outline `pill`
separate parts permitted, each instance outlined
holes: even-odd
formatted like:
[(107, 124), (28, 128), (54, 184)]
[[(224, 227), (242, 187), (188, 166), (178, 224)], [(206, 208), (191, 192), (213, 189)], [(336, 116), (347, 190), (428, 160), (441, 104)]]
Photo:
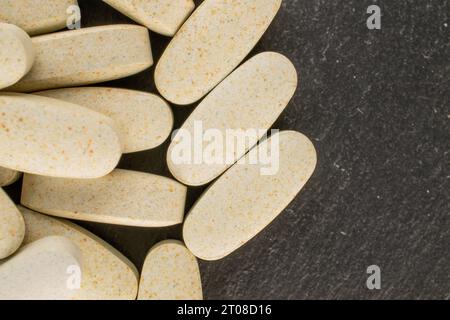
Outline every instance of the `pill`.
[(186, 245), (195, 256), (205, 260), (215, 260), (225, 257), (246, 243), (271, 223), (302, 189), (314, 171), (316, 164), (316, 153), (313, 145), (310, 140), (303, 135), (293, 131), (283, 131), (272, 136), (251, 150), (243, 159), (228, 170), (205, 192), (191, 210), (186, 219), (183, 230), (183, 234)]
[(6, 88), (16, 83), (30, 71), (35, 59), (35, 53), (31, 38), (27, 35), (25, 31), (14, 25), (5, 23), (0, 23), (0, 89)]
[(62, 236), (67, 238), (79, 247), (81, 254), (81, 264), (83, 268), (80, 289), (75, 294), (74, 299), (79, 300), (128, 300), (136, 298), (138, 286), (138, 273), (135, 267), (128, 259), (107, 243), (88, 231), (77, 225), (68, 221), (40, 214), (20, 206), (19, 209), (22, 212), (26, 226), (26, 232), (24, 244), (28, 244), (48, 236)]
[[(295, 92), (297, 85), (297, 74), (294, 66), (287, 58), (280, 54), (271, 52), (267, 52), (255, 56), (235, 71), (213, 90), (199, 105), (188, 118), (172, 141), (167, 156), (168, 166), (171, 172), (177, 179), (185, 184), (195, 186), (203, 185), (215, 179), (256, 144), (277, 119), (285, 108)], [(234, 143), (243, 142), (241, 146), (230, 147), (231, 144), (226, 145), (227, 135), (233, 130), (233, 135), (228, 136), (237, 138)], [(222, 143), (216, 147), (217, 140), (205, 139), (213, 131), (220, 135)], [(207, 148), (221, 150), (220, 155), (216, 159), (207, 152)], [(197, 140), (205, 147), (194, 149)], [(182, 155), (191, 152), (191, 157), (184, 159)], [(199, 162), (195, 158), (195, 152), (201, 155)]]
[(180, 241), (172, 240), (166, 240), (155, 245), (148, 253), (143, 266), (139, 288), (138, 300), (203, 300), (201, 280), (198, 264), (196, 259)]
[(200, 5), (183, 25), (169, 44), (158, 63), (155, 72), (155, 83), (160, 93), (168, 100), (176, 104), (185, 105), (196, 102), (206, 94), (220, 82), (234, 69), (238, 66), (262, 36), (280, 8), (281, 0), (260, 0), (222, 1), (206, 0)]
[[(71, 279), (70, 277), (82, 276), (82, 267), (80, 263), (80, 252), (77, 246), (71, 241), (66, 238), (57, 236), (52, 236), (38, 240), (23, 247), (13, 256), (0, 265), (0, 300), (71, 300), (77, 291), (76, 285), (77, 279)], [(73, 288), (70, 284), (74, 284)]]
[(25, 224), (23, 218), (21, 214), (15, 205), (0, 187), (0, 260), (5, 258), (9, 256), (15, 252), (20, 246), (23, 240), (25, 232)]
[(113, 120), (101, 114), (77, 105), (45, 97), (25, 94), (0, 94), (0, 151), (0, 166), (23, 172), (51, 176), (73, 178), (94, 178), (104, 176), (113, 170), (120, 159), (122, 149), (120, 140), (115, 130)]
[(146, 227), (160, 227), (180, 224), (183, 219), (187, 188), (174, 180), (156, 175), (133, 171), (117, 169), (110, 174), (98, 179), (87, 179), (83, 180), (54, 178), (32, 175), (24, 175), (21, 204), (36, 211), (65, 218), (111, 224)]
[(21, 177), (21, 173), (17, 171), (6, 168), (0, 167), (0, 187), (4, 187), (10, 185), (14, 183)]
[(150, 67), (153, 63), (148, 30), (144, 27), (132, 25), (110, 25), (55, 33), (32, 38), (36, 54), (35, 62), (29, 73), (16, 84), (8, 89), (8, 91), (23, 92), (29, 92), (55, 88), (78, 86), (117, 79), (133, 75)]
[(31, 0), (0, 0), (0, 22), (7, 22), (18, 26), (25, 30), (29, 35), (34, 35), (52, 32), (66, 27), (69, 16), (68, 9), (77, 5), (77, 0), (47, 0), (43, 1)]
[(173, 126), (173, 117), (172, 112), (168, 104), (158, 96), (153, 94), (131, 90), (111, 88), (89, 87), (77, 88), (61, 89), (39, 92), (35, 94), (49, 97), (84, 106), (98, 112), (102, 113), (114, 120), (117, 125), (117, 129), (124, 147), (123, 153), (135, 152), (155, 148), (164, 142), (170, 134)]
[(137, 22), (145, 26), (151, 30), (157, 33), (168, 36), (173, 36), (196, 6), (192, 0), (103, 0), (103, 1)]

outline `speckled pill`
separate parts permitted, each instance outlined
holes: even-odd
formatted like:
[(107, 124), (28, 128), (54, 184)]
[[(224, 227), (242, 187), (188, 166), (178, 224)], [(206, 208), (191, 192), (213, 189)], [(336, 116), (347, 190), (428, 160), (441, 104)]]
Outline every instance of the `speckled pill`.
[(67, 11), (70, 6), (78, 5), (76, 0), (47, 0), (43, 1), (35, 0), (0, 0), (0, 22), (5, 22), (17, 25), (26, 31), (29, 35), (34, 35), (53, 32), (66, 27), (67, 21), (69, 15)]
[(164, 142), (170, 134), (173, 126), (173, 115), (169, 105), (163, 99), (156, 95), (140, 91), (112, 88), (90, 87), (61, 89), (39, 92), (35, 94), (65, 101), (83, 106), (104, 114), (114, 120), (124, 148), (123, 152), (126, 153), (136, 152), (155, 148)]
[(25, 31), (14, 25), (5, 23), (0, 23), (0, 89), (8, 87), (16, 83), (30, 71), (35, 59), (35, 51), (31, 39)]
[(122, 149), (121, 143), (112, 120), (101, 114), (77, 105), (54, 99), (34, 95), (12, 94), (0, 94), (0, 165), (17, 171), (56, 177), (79, 178), (97, 178), (105, 175), (112, 171), (120, 160)]
[(194, 103), (204, 96), (228, 75), (231, 71), (237, 67), (257, 43), (269, 26), (281, 6), (281, 0), (223, 0), (219, 1), (211, 0), (205, 0), (182, 26), (168, 46), (158, 63), (155, 72), (155, 83), (162, 96), (175, 104), (184, 105)]
[(0, 300), (71, 300), (77, 292), (77, 288), (68, 286), (72, 270), (82, 275), (82, 267), (80, 261), (81, 256), (78, 247), (71, 241), (66, 238), (57, 236), (51, 236), (39, 240), (23, 247), (13, 256), (0, 265)]
[(109, 25), (55, 33), (32, 38), (36, 54), (35, 64), (30, 71), (23, 79), (13, 86), (9, 87), (8, 91), (23, 92), (29, 92), (57, 88), (84, 85), (117, 79), (133, 75), (150, 67), (153, 63), (148, 30), (144, 27), (132, 25)]
[(14, 183), (21, 177), (21, 173), (17, 171), (6, 168), (0, 167), (0, 187), (4, 187), (10, 185)]
[(174, 180), (161, 176), (128, 170), (116, 169), (110, 174), (99, 179), (81, 180), (52, 178), (34, 175), (24, 175), (21, 204), (36, 211), (65, 218), (111, 224), (145, 227), (160, 227), (180, 224), (183, 220), (187, 188)]
[(168, 36), (173, 36), (196, 6), (192, 0), (103, 0), (103, 1), (137, 22), (147, 27), (151, 30), (157, 33)]
[(203, 300), (201, 278), (197, 260), (180, 241), (172, 240), (167, 240), (159, 243), (152, 247), (148, 253), (143, 266), (139, 288), (138, 300)]
[[(208, 163), (208, 159), (203, 158), (201, 162), (176, 163), (177, 145), (186, 141), (175, 136), (169, 148), (167, 159), (168, 166), (171, 172), (177, 179), (185, 184), (195, 186), (204, 185), (215, 179), (256, 144), (281, 114), (294, 94), (297, 87), (297, 75), (294, 65), (283, 55), (272, 52), (266, 52), (257, 55), (237, 69), (213, 90), (197, 107), (182, 126), (179, 134), (189, 133), (191, 137), (195, 136), (196, 124), (201, 123), (204, 135), (208, 130), (219, 130), (222, 137), (226, 137), (227, 129), (242, 130), (246, 133), (255, 137), (254, 141), (250, 142), (237, 151), (233, 148), (225, 148), (222, 161), (214, 163)], [(233, 163), (225, 159), (234, 159)]]
[(81, 263), (83, 267), (83, 272), (81, 282), (81, 288), (75, 294), (74, 299), (79, 300), (130, 300), (136, 298), (138, 287), (138, 273), (134, 265), (125, 257), (119, 252), (107, 243), (90, 232), (75, 224), (65, 220), (55, 218), (34, 212), (19, 205), (19, 210), (22, 212), (26, 226), (26, 235), (24, 241), (24, 245), (49, 236), (64, 236), (70, 240), (79, 247), (81, 254)]
[[(316, 164), (316, 153), (312, 142), (302, 134), (292, 131), (282, 131), (261, 143), (246, 155), (243, 162), (238, 162), (220, 177), (202, 196), (191, 210), (186, 219), (183, 230), (183, 235), (186, 245), (195, 256), (205, 260), (218, 260), (228, 255), (243, 245), (255, 236), (274, 220), (302, 189), (314, 171)], [(268, 150), (267, 154), (272, 153), (276, 155), (276, 143), (272, 140), (277, 138), (279, 147), (279, 157), (274, 157), (275, 162), (279, 158), (279, 167), (275, 174), (262, 174), (263, 163), (253, 164), (249, 161), (263, 150)]]
[(25, 224), (23, 218), (21, 214), (15, 205), (10, 199), (4, 191), (0, 187), (0, 260), (5, 258), (9, 256), (15, 252), (20, 246), (24, 238), (25, 230)]

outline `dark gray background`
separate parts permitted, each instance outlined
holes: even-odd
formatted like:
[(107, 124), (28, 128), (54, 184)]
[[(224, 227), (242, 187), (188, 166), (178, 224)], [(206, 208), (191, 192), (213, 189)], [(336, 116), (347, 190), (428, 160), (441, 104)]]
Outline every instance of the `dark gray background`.
[[(225, 259), (214, 262), (200, 262), (205, 298), (210, 299), (435, 299), (450, 299), (450, 193), (450, 129), (450, 1), (430, 0), (365, 1), (361, 0), (285, 0), (277, 17), (252, 54), (266, 50), (282, 52), (293, 61), (299, 71), (300, 83), (297, 94), (274, 127), (282, 129), (295, 129), (309, 136), (317, 147), (319, 162), (315, 174), (302, 192), (275, 222), (249, 243)], [(140, 268), (147, 251), (154, 243), (167, 238), (181, 238), (181, 227), (145, 229), (85, 223), (80, 223), (119, 249)], [(170, 176), (165, 163), (167, 144), (155, 150), (124, 156), (119, 167)], [(83, 27), (108, 24), (133, 22), (98, 0), (80, 0)], [(154, 92), (153, 68), (135, 76), (110, 83), (114, 86)], [(366, 268), (373, 264), (380, 266), (382, 273), (382, 290), (369, 291), (366, 287)], [(367, 6), (378, 3), (382, 10), (382, 30), (367, 30)], [(170, 39), (151, 33), (154, 57), (157, 62)], [(173, 107), (178, 128), (193, 109), (193, 107)], [(187, 210), (204, 189), (189, 190)], [(7, 190), (18, 200), (19, 182)]]

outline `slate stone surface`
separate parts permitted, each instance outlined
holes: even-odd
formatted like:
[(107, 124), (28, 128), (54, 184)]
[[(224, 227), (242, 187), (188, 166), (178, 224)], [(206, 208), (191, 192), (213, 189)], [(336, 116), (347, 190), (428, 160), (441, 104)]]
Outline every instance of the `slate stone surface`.
[[(281, 52), (293, 60), (299, 72), (300, 84), (295, 97), (276, 124), (276, 128), (298, 130), (310, 137), (317, 148), (319, 160), (316, 172), (306, 187), (278, 219), (248, 244), (221, 261), (200, 263), (206, 299), (450, 299), (450, 291), (450, 62), (450, 1), (434, 0), (409, 1), (323, 0), (285, 0), (278, 16), (252, 54), (268, 50)], [(126, 255), (140, 268), (147, 251), (154, 243), (167, 238), (181, 238), (181, 228), (143, 229), (86, 223), (79, 223), (106, 240)], [(165, 163), (167, 144), (155, 150), (124, 156), (120, 167), (170, 176)], [(133, 22), (98, 0), (80, 0), (83, 27), (108, 24)], [(157, 92), (152, 79), (154, 67), (138, 75), (112, 82), (107, 85)], [(369, 30), (366, 25), (367, 6), (378, 4), (383, 12), (381, 30)], [(381, 290), (368, 290), (366, 286), (366, 268), (377, 264), (381, 269)], [(156, 62), (170, 39), (151, 33), (154, 56)], [(181, 126), (193, 107), (173, 107), (177, 127)], [(188, 209), (204, 189), (193, 188), (189, 190)], [(7, 189), (17, 201), (21, 182)]]

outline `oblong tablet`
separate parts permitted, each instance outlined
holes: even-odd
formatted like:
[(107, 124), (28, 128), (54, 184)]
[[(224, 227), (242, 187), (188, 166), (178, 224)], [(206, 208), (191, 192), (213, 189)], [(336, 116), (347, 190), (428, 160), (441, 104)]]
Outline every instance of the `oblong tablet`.
[(102, 0), (105, 2), (127, 16), (139, 23), (147, 27), (154, 32), (168, 36), (173, 36), (195, 7), (193, 0)]
[(24, 218), (27, 232), (24, 241), (24, 245), (48, 236), (62, 236), (67, 238), (79, 247), (81, 254), (81, 262), (83, 269), (80, 289), (75, 294), (74, 299), (79, 300), (130, 300), (136, 298), (138, 287), (138, 273), (135, 267), (128, 259), (107, 243), (93, 234), (79, 226), (63, 219), (59, 219), (37, 213), (23, 207), (19, 206)]
[(73, 271), (82, 276), (82, 271), (80, 261), (80, 252), (76, 245), (69, 240), (63, 237), (52, 236), (44, 238), (23, 247), (11, 258), (0, 264), (0, 300), (68, 300), (73, 298), (78, 288), (69, 286), (71, 273)]
[(203, 300), (201, 279), (198, 264), (196, 259), (180, 241), (168, 240), (159, 243), (152, 247), (148, 253), (143, 266), (139, 288), (138, 300)]
[(176, 104), (183, 105), (194, 103), (206, 94), (229, 74), (240, 63), (256, 44), (266, 30), (280, 8), (281, 0), (262, 0), (222, 1), (206, 0), (201, 4), (180, 29), (168, 46), (158, 63), (155, 72), (155, 83), (160, 93), (168, 100)]
[(25, 31), (14, 25), (5, 23), (0, 23), (0, 89), (13, 85), (29, 72), (34, 62), (35, 57), (35, 53), (31, 38), (27, 35)]
[(55, 33), (32, 38), (36, 54), (35, 64), (27, 75), (20, 81), (8, 89), (9, 91), (24, 92), (29, 92), (55, 88), (78, 86), (117, 79), (129, 76), (144, 70), (151, 66), (153, 62), (148, 31), (145, 27), (131, 25), (110, 25)]
[(50, 176), (74, 178), (96, 178), (106, 175), (114, 169), (120, 159), (122, 149), (120, 140), (114, 128), (115, 125), (111, 119), (101, 114), (80, 106), (49, 98), (24, 94), (0, 94), (0, 165), (17, 171)]
[[(177, 179), (185, 184), (195, 186), (203, 185), (215, 179), (256, 144), (277, 119), (285, 108), (295, 92), (297, 85), (297, 74), (294, 66), (287, 58), (280, 54), (271, 52), (265, 52), (254, 57), (235, 71), (221, 83), (202, 101), (185, 122), (171, 144), (167, 156), (168, 166), (171, 172)], [(184, 136), (187, 135), (196, 139), (196, 132), (201, 131), (203, 137), (214, 130), (223, 138), (224, 145), (228, 131), (235, 130), (237, 141), (248, 141), (241, 146), (236, 148), (219, 146), (223, 155), (213, 161), (207, 154), (202, 154), (201, 161), (194, 161), (195, 155), (184, 161), (178, 156), (184, 152), (191, 152), (196, 141), (185, 142)], [(197, 149), (193, 152), (202, 152)], [(202, 151), (206, 150), (208, 143)]]
[(186, 219), (183, 230), (183, 234), (186, 245), (195, 256), (205, 260), (216, 260), (226, 256), (246, 243), (273, 221), (294, 198), (303, 187), (314, 171), (316, 164), (316, 153), (313, 145), (310, 140), (300, 133), (292, 131), (284, 131), (266, 140), (253, 149), (209, 188), (193, 207)]
[(86, 87), (82, 88), (74, 88), (45, 91), (36, 93), (36, 94), (61, 100), (83, 106), (104, 114), (114, 120), (117, 125), (117, 129), (123, 143), (124, 153), (136, 152), (155, 148), (164, 142), (170, 134), (173, 126), (173, 115), (169, 106), (163, 99), (156, 95), (144, 92), (113, 88)]
[(5, 258), (9, 256), (15, 252), (20, 246), (24, 238), (25, 230), (25, 224), (22, 216), (15, 205), (0, 187), (0, 260)]
[(39, 212), (61, 217), (72, 219), (112, 224), (147, 227), (158, 227), (176, 225), (183, 221), (184, 210), (187, 188), (179, 183), (168, 178), (145, 173), (126, 170), (116, 169), (110, 174), (102, 178), (89, 180), (62, 179), (31, 175), (24, 175), (21, 203), (25, 206)]
[(66, 27), (67, 21), (69, 15), (67, 12), (68, 8), (77, 4), (77, 0), (47, 0), (43, 1), (29, 0), (0, 0), (0, 22), (7, 22), (18, 26), (25, 30), (29, 35), (34, 35), (52, 32)]
[(0, 167), (0, 187), (4, 187), (10, 185), (14, 183), (21, 177), (21, 173), (17, 171), (6, 168)]

